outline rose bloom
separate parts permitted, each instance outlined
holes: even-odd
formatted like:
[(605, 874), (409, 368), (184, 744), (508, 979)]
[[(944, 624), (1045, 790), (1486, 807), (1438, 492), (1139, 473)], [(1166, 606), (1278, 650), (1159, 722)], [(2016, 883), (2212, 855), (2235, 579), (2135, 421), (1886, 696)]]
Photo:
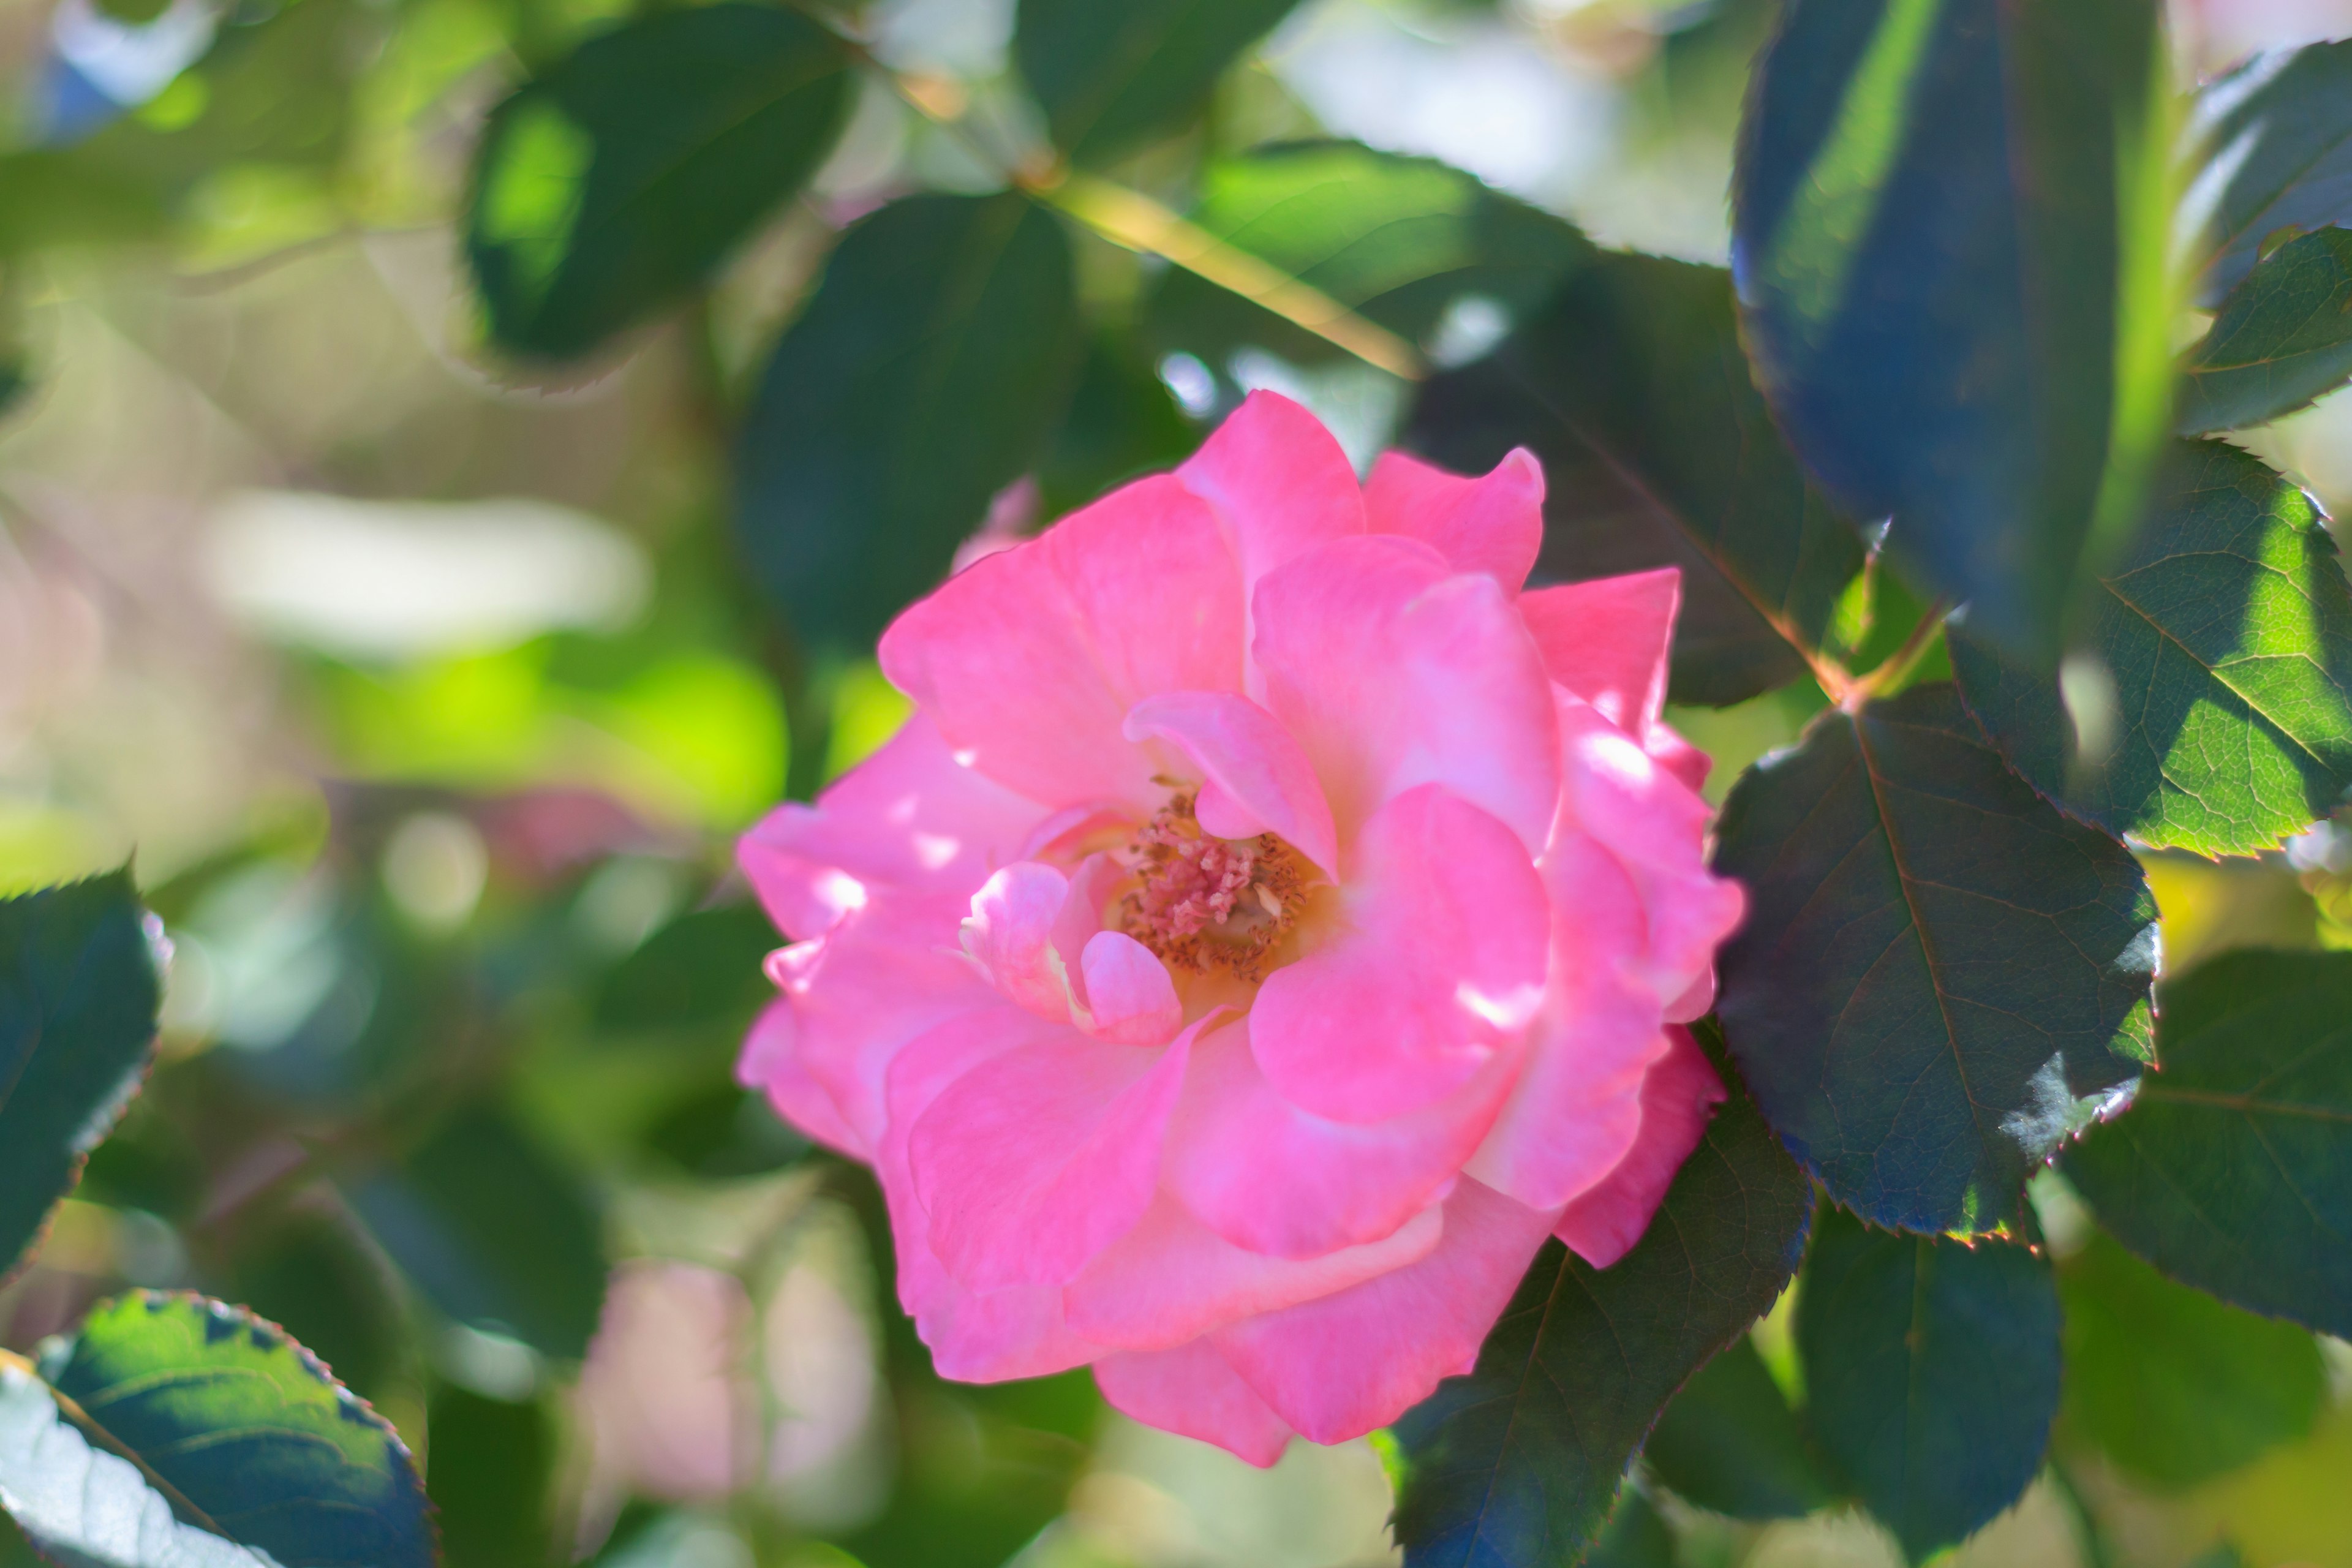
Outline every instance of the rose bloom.
[(1143, 479), (954, 576), (888, 628), (878, 658), (917, 710), (894, 739), (809, 805), (784, 804), (742, 839), (740, 864), (791, 944), (769, 961), (782, 994), (748, 1039), (740, 1072), (810, 1137), (877, 1167), (892, 1217), (900, 1298), (947, 1377), (992, 1382), (1090, 1364), (1108, 1402), (1137, 1418), (1270, 1465), (1293, 1435), (1335, 1443), (1386, 1425), (1450, 1374), (1464, 1373), (1548, 1235), (1605, 1267), (1637, 1240), (1724, 1089), (1681, 1023), (1709, 1007), (1714, 952), (1742, 913), (1739, 889), (1705, 870), (1704, 758), (1659, 722), (1679, 579), (1673, 569), (1522, 593), (1541, 541), (1541, 469), (1522, 451), (1480, 479), (1455, 477), (1391, 452), (1360, 488), (1333, 437), (1297, 405), (1257, 393), (1177, 472)]

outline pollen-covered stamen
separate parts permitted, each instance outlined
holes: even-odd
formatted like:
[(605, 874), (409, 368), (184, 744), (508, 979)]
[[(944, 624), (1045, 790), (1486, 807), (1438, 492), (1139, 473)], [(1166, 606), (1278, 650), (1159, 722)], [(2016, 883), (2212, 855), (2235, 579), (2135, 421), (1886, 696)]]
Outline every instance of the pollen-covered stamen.
[(1249, 981), (1261, 980), (1267, 955), (1297, 923), (1308, 890), (1308, 867), (1294, 849), (1271, 833), (1245, 840), (1224, 840), (1205, 834), (1195, 817), (1192, 795), (1176, 795), (1138, 834), (1125, 855), (1139, 883), (1121, 899), (1118, 914), (1120, 928), (1172, 966), (1198, 973), (1221, 968)]

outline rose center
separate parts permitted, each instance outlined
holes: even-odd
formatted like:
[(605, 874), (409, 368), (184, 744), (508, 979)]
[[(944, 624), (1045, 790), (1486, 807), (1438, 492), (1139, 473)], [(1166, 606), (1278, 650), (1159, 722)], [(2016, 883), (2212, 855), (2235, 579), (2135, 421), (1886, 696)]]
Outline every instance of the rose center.
[(1195, 817), (1192, 795), (1179, 794), (1144, 826), (1120, 856), (1138, 876), (1137, 885), (1123, 896), (1115, 910), (1118, 927), (1176, 969), (1200, 973), (1220, 969), (1249, 982), (1261, 980), (1273, 951), (1299, 921), (1311, 885), (1311, 869), (1306, 859), (1272, 833), (1244, 840), (1219, 839), (1204, 833)]

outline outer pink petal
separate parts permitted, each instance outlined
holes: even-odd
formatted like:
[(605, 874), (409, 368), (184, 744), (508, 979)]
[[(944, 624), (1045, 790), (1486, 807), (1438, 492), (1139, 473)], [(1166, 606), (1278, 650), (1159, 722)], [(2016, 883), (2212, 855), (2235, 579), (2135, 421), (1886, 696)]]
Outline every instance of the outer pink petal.
[(1472, 1363), (1543, 1241), (1551, 1218), (1465, 1180), (1444, 1205), (1444, 1236), (1435, 1249), (1417, 1262), (1342, 1292), (1235, 1325), (1214, 1335), (1214, 1342), (1237, 1373), (1283, 1420), (1313, 1441), (1344, 1442), (1388, 1424)]
[(1053, 868), (1033, 861), (1022, 861), (995, 872), (971, 899), (971, 914), (961, 922), (959, 935), (963, 951), (1003, 994), (1041, 1016), (1060, 1023), (1071, 1018), (1066, 962), (1055, 947), (1054, 938), (1071, 892), (1070, 879)]
[(1081, 965), (1089, 1020), (1083, 1020), (1090, 1035), (1123, 1046), (1155, 1047), (1169, 1041), (1181, 1026), (1183, 1008), (1163, 962), (1132, 938), (1118, 931), (1099, 931), (1083, 947)]
[(930, 721), (918, 713), (888, 742), (824, 791), (814, 806), (792, 802), (780, 805), (745, 834), (738, 846), (738, 860), (778, 927), (795, 939), (820, 936), (846, 910), (862, 903), (867, 886), (968, 895), (999, 865), (1010, 860), (1044, 810), (969, 767), (958, 765)]
[(903, 614), (882, 637), (878, 655), (887, 676), (933, 718), (946, 741), (982, 772), (1052, 809), (1112, 800), (1150, 809), (1163, 794), (1150, 783), (1156, 767), (1146, 750), (1123, 742), (1119, 727), (1135, 701), (1157, 692), (1185, 689), (1239, 690), (1244, 642), (1244, 602), (1238, 567), (1210, 508), (1171, 476), (1158, 476), (1123, 487), (1025, 543), (982, 560)]
[(1202, 1039), (1171, 1131), (1165, 1181), (1187, 1208), (1223, 1237), (1251, 1251), (1288, 1258), (1311, 1258), (1386, 1237), (1442, 1196), (1486, 1132), (1510, 1084), (1516, 1057), (1503, 1057), (1451, 1097), (1419, 1112), (1368, 1125), (1352, 1125), (1315, 1116), (1284, 1100), (1264, 1079), (1250, 1052), (1246, 1026), (1234, 1026)]
[(1255, 597), (1255, 657), (1265, 682), (1266, 705), (1300, 742), (1322, 784), (1338, 827), (1343, 862), (1354, 835), (1384, 802), (1421, 784), (1439, 783), (1508, 824), (1534, 854), (1547, 839), (1557, 801), (1559, 760), (1551, 688), (1530, 635), (1500, 584), (1486, 574), (1454, 574), (1431, 546), (1396, 536), (1374, 536), (1329, 543), (1267, 575)]
[(1269, 391), (1254, 392), (1176, 472), (1185, 488), (1212, 505), (1233, 542), (1246, 593), (1265, 573), (1319, 543), (1365, 531), (1362, 497), (1349, 461), (1336, 440), (1314, 416), (1295, 402)]
[(1194, 810), (1202, 827), (1215, 837), (1238, 839), (1272, 832), (1282, 837), (1331, 876), (1338, 872), (1337, 839), (1331, 812), (1313, 767), (1297, 742), (1273, 715), (1245, 697), (1228, 693), (1183, 691), (1148, 698), (1129, 713), (1123, 731), (1132, 741), (1162, 740), (1181, 751), (1202, 777)]
[(1521, 596), (1520, 606), (1552, 679), (1568, 688), (1638, 741), (1660, 717), (1665, 699), (1672, 634), (1680, 597), (1680, 569), (1667, 568), (1535, 590)]
[(1254, 1006), (1249, 1031), (1256, 1062), (1277, 1094), (1306, 1111), (1345, 1122), (1374, 1122), (1431, 1106), (1463, 1087), (1535, 1016), (1545, 984), (1550, 909), (1527, 851), (1503, 823), (1441, 786), (1423, 785), (1393, 797), (1366, 826), (1341, 904), (1342, 931), (1319, 949), (1268, 975)]
[(1623, 1162), (1595, 1187), (1569, 1205), (1554, 1232), (1593, 1268), (1607, 1268), (1620, 1259), (1641, 1238), (1675, 1174), (1700, 1141), (1715, 1107), (1727, 1097), (1721, 1080), (1685, 1029), (1669, 1029), (1672, 1044), (1666, 1056), (1650, 1069), (1641, 1092), (1642, 1116), (1639, 1136)]
[(951, 1275), (977, 1290), (1026, 1283), (1061, 1283), (1139, 1218), (1153, 1198), (1166, 1126), (1181, 1088), (1191, 1037), (1160, 1052), (1107, 1044), (1066, 1029), (1022, 1045), (975, 1068), (943, 1089), (912, 1129), (908, 1155), (918, 1199), (931, 1217), (931, 1246)]
[(1095, 1363), (1095, 1377), (1108, 1404), (1146, 1425), (1220, 1446), (1254, 1466), (1266, 1468), (1277, 1461), (1294, 1433), (1235, 1373), (1207, 1340), (1199, 1340), (1171, 1350), (1112, 1354)]
[(797, 1027), (791, 1003), (781, 998), (767, 1006), (751, 1030), (738, 1063), (738, 1078), (744, 1087), (766, 1091), (780, 1116), (814, 1141), (853, 1158), (871, 1159), (871, 1150), (844, 1118), (838, 1107), (797, 1058)]
[(1435, 547), (1456, 571), (1486, 573), (1516, 595), (1536, 563), (1542, 543), (1544, 479), (1539, 463), (1526, 448), (1515, 448), (1486, 477), (1467, 478), (1446, 472), (1400, 452), (1386, 452), (1378, 459), (1363, 493), (1369, 531), (1419, 538)]
[(1280, 1260), (1247, 1251), (1219, 1238), (1163, 1192), (1136, 1227), (1104, 1250), (1064, 1290), (1068, 1327), (1090, 1342), (1123, 1349), (1157, 1350), (1181, 1344), (1224, 1324), (1343, 1289), (1412, 1262), (1436, 1246), (1444, 1225), (1434, 1205), (1384, 1240), (1306, 1260)]

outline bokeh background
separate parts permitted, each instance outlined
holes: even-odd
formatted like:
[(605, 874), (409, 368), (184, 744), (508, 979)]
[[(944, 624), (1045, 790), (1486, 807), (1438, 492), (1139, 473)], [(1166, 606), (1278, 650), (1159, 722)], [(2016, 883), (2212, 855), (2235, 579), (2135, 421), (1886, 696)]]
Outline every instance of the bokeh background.
[[(906, 191), (987, 189), (990, 173), (899, 94), (869, 81), (825, 169), (689, 309), (557, 377), (489, 350), (456, 234), (482, 118), (528, 71), (633, 11), (625, 0), (0, 0), (0, 891), (135, 861), (174, 942), (162, 1066), (25, 1275), (0, 1291), (0, 1343), (24, 1350), (121, 1284), (199, 1286), (281, 1321), (394, 1421), (425, 1464), (452, 1563), (899, 1568), (1351, 1568), (1387, 1562), (1388, 1486), (1372, 1447), (1297, 1448), (1270, 1474), (1107, 1414), (1083, 1375), (986, 1391), (940, 1384), (892, 1304), (871, 1184), (810, 1151), (730, 1075), (773, 937), (729, 869), (730, 837), (786, 792), (804, 795), (886, 737), (904, 710), (868, 663), (809, 667), (748, 584), (727, 531), (730, 414), (843, 225)], [(1202, 132), (1120, 173), (1180, 208), (1202, 153), (1325, 132), (1445, 160), (1622, 246), (1721, 263), (1731, 142), (1767, 0), (1311, 0), (1226, 78)], [(2227, 1535), (2248, 1563), (2352, 1564), (2352, 1348), (2329, 1342), (2317, 1400), (2240, 1338), (2209, 1372), (2281, 1386), (2284, 1425), (2250, 1463), (2202, 1455), (2193, 1422), (2132, 1447), (2072, 1387), (2051, 1476), (1958, 1558), (1971, 1564), (2184, 1564)], [(2259, 863), (2149, 856), (2170, 967), (2232, 943), (2352, 945), (2352, 829), (2326, 826)], [(1403, 406), (1403, 384), (1354, 361), (1298, 365), (1249, 345), (1217, 365), (1170, 355), (1137, 392), (1160, 461), (1176, 458), (1244, 388), (1267, 384), (1307, 401), (1367, 460)], [(923, 105), (951, 115), (1019, 115), (1008, 0), (877, 0), (841, 14)], [(1680, 1511), (1686, 1561), (1769, 1568), (1896, 1563), (1893, 1542), (1854, 1517), (1743, 1527)], [(2175, 8), (2184, 79), (2262, 46), (2352, 33), (2347, 0), (2186, 0)], [(2338, 396), (2258, 437), (2339, 516), (2352, 504), (2352, 398)], [(1808, 705), (1785, 694), (1677, 720), (1718, 756), (1717, 781), (1795, 734)], [(42, 153), (99, 140), (169, 174), (184, 198), (161, 227)], [(2069, 1291), (2131, 1295), (2064, 1201), (2036, 1190)], [(1104, 245), (1080, 253), (1081, 287), (1098, 318), (1139, 297), (1152, 264)], [(1048, 509), (1092, 470), (1078, 431), (1040, 478)], [(1790, 1372), (1784, 1311), (1757, 1331), (1769, 1366)], [(1034, 489), (1004, 497), (999, 525), (1038, 509)]]

